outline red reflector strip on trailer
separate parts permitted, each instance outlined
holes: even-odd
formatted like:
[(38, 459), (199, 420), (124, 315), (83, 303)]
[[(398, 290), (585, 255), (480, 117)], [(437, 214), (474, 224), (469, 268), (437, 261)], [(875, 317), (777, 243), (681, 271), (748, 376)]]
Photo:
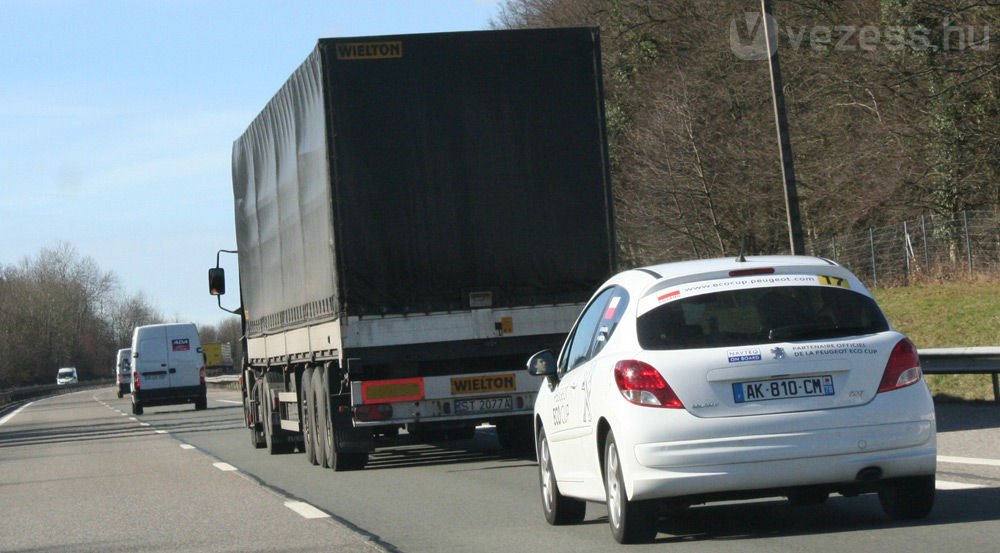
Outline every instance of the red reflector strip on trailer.
[(417, 401), (423, 399), (425, 394), (423, 378), (413, 378), (378, 381), (368, 381), (362, 382), (362, 399), (364, 403), (394, 401)]

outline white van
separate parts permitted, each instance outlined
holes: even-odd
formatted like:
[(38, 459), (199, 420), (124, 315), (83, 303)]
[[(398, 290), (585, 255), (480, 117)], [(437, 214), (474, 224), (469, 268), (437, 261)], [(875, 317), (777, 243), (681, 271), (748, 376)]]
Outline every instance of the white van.
[(130, 393), (131, 383), (131, 348), (125, 348), (117, 350), (116, 362), (114, 370), (117, 388), (117, 397), (122, 398), (125, 393)]
[(76, 367), (65, 367), (58, 370), (56, 382), (59, 385), (70, 384), (74, 384), (78, 382), (78, 377)]
[(172, 323), (141, 326), (134, 329), (131, 348), (132, 366), (131, 393), (133, 414), (141, 415), (145, 406), (194, 403), (196, 411), (207, 408), (204, 358), (196, 326), (192, 323)]

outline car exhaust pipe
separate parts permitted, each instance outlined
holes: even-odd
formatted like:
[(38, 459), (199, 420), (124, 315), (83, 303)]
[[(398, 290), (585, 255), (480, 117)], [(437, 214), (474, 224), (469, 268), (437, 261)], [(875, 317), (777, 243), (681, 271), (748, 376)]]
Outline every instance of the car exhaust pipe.
[(882, 475), (882, 468), (875, 466), (867, 467), (859, 471), (856, 476), (856, 480), (863, 482), (872, 482), (881, 479)]

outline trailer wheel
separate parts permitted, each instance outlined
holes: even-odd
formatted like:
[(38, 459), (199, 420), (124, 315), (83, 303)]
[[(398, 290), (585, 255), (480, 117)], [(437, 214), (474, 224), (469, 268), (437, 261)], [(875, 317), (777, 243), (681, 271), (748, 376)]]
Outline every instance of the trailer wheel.
[(312, 367), (307, 367), (302, 373), (299, 399), (301, 412), (301, 429), (303, 436), (303, 445), (308, 462), (313, 465), (317, 465), (316, 450), (316, 443), (313, 422), (312, 381), (314, 371)]
[(272, 389), (278, 382), (282, 381), (282, 377), (279, 373), (267, 372), (263, 381), (261, 394), (264, 416), (264, 432), (267, 448), (270, 454), (281, 454), (290, 452), (290, 445), (287, 440), (287, 434), (279, 428), (275, 428), (273, 418), (274, 414), (273, 409)]
[(515, 416), (503, 418), (499, 420), (495, 423), (498, 440), (502, 448), (509, 450), (520, 455), (530, 455), (534, 456), (535, 450), (533, 422), (530, 416)]
[(314, 439), (316, 464), (325, 468), (329, 466), (326, 454), (326, 436), (329, 432), (329, 417), (327, 409), (327, 395), (324, 383), (324, 369), (318, 369), (313, 371), (311, 383), (312, 387), (312, 414), (310, 418), (312, 424), (311, 433)]

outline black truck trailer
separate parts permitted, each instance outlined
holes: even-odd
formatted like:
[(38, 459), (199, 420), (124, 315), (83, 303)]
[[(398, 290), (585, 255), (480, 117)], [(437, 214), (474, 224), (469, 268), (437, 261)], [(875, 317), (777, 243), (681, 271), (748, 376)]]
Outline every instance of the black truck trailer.
[[(255, 445), (273, 453), (302, 448), (310, 462), (340, 470), (362, 468), (381, 436), (395, 436), (403, 429), (414, 435), (469, 437), (480, 423), (494, 423), (502, 444), (529, 449), (533, 444), (530, 415), (540, 381), (523, 370), (526, 358), (538, 349), (557, 348), (595, 287), (615, 271), (615, 249), (598, 31), (590, 27), (322, 39), (233, 146), (232, 167), (242, 317), (246, 339), (242, 381), (247, 422)], [(225, 290), (219, 267), (209, 273), (214, 294)]]

